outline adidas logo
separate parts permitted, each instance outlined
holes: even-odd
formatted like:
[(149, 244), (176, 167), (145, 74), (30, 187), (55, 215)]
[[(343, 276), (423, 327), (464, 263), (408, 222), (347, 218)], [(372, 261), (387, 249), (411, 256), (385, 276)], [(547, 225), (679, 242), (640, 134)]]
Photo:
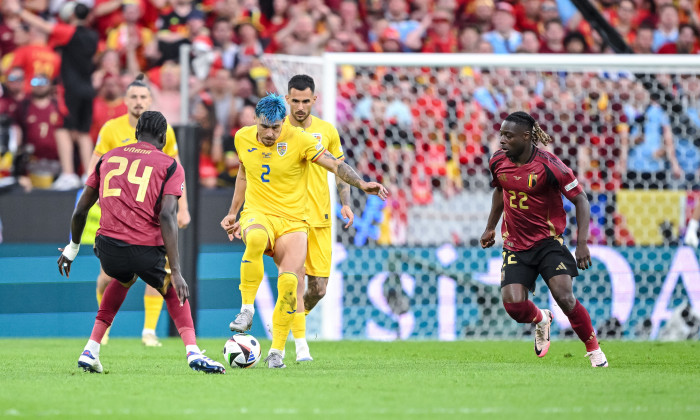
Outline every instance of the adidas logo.
[(567, 269), (563, 262), (561, 262), (557, 267), (557, 269), (555, 270), (559, 271), (563, 270), (566, 271)]

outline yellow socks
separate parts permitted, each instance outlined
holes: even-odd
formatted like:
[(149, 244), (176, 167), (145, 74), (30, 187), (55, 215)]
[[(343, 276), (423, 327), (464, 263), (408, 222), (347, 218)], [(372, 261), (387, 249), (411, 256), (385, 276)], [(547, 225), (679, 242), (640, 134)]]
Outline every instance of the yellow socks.
[(246, 237), (246, 248), (241, 263), (241, 282), (239, 288), (241, 292), (242, 300), (242, 304), (253, 304), (260, 284), (264, 275), (263, 254), (267, 246), (268, 240), (267, 232), (263, 229), (252, 229), (247, 232)]
[(294, 273), (284, 272), (278, 276), (278, 297), (272, 317), (273, 325), (273, 336), (271, 349), (283, 350), (285, 346), (287, 337), (295, 317), (297, 305), (297, 288), (298, 278)]
[(99, 291), (100, 290), (96, 290), (96, 297), (98, 305), (98, 310), (100, 306), (102, 301), (103, 295), (104, 294)]
[(144, 329), (149, 330), (156, 330), (157, 324), (162, 308), (163, 301), (163, 297), (159, 295), (154, 296), (150, 295), (144, 295), (144, 306), (145, 312)]
[(297, 312), (295, 314), (291, 328), (292, 334), (295, 339), (305, 338), (306, 328), (306, 314)]

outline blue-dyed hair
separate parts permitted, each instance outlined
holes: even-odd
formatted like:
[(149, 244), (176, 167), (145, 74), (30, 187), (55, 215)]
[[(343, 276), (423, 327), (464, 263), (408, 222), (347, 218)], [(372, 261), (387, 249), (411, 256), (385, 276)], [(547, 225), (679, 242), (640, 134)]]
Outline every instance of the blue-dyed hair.
[(261, 118), (259, 117), (265, 118), (268, 122), (273, 123), (283, 120), (286, 116), (286, 108), (284, 98), (278, 94), (272, 93), (268, 93), (268, 95), (264, 97), (257, 103), (255, 111), (256, 117)]

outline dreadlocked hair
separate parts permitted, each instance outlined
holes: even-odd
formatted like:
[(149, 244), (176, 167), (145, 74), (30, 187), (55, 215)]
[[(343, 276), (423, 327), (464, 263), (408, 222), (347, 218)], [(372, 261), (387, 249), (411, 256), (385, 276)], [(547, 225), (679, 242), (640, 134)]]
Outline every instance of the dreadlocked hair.
[(167, 122), (164, 116), (159, 111), (145, 111), (139, 118), (136, 129), (136, 137), (138, 141), (142, 135), (149, 135), (155, 138), (161, 138), (166, 134), (167, 128)]
[(141, 73), (136, 76), (136, 77), (127, 87), (127, 91), (132, 87), (143, 87), (147, 88), (150, 93), (150, 87), (145, 81), (145, 74)]
[(523, 125), (527, 126), (531, 134), (531, 137), (533, 144), (541, 143), (544, 147), (552, 141), (551, 137), (543, 131), (535, 119), (527, 113), (522, 111), (517, 111), (507, 116), (505, 120), (513, 122), (519, 125)]

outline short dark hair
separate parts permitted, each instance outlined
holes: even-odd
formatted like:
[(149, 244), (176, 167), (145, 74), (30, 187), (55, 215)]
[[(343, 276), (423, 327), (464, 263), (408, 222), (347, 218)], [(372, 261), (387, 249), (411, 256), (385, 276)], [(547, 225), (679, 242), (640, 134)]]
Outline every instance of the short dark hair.
[(149, 136), (155, 139), (159, 139), (164, 137), (167, 131), (167, 122), (164, 116), (159, 111), (145, 111), (140, 117), (137, 124), (135, 135), (138, 141), (144, 135)]
[(81, 3), (77, 3), (74, 10), (74, 15), (75, 15), (77, 19), (82, 20), (86, 19), (88, 15), (90, 10), (89, 9), (85, 4)]
[(304, 74), (294, 75), (289, 81), (288, 84), (288, 93), (292, 89), (297, 89), (295, 90), (303, 91), (309, 88), (313, 94), (315, 90), (315, 84), (313, 78), (308, 75)]

